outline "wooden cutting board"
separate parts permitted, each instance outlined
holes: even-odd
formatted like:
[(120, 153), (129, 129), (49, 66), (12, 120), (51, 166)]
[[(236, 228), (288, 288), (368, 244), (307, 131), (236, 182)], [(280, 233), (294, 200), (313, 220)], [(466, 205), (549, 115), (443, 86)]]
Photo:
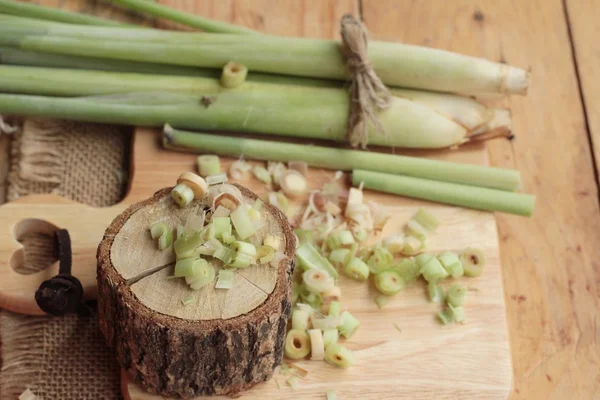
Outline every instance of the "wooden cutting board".
[[(422, 202), (374, 192), (366, 192), (366, 200), (374, 200), (393, 209), (394, 218), (387, 225), (383, 235), (398, 231), (419, 207), (426, 207), (442, 221), (440, 229), (429, 241), (430, 251), (460, 250), (468, 246), (479, 247), (485, 252), (488, 262), (485, 272), (480, 278), (464, 278), (457, 281), (469, 286), (466, 309), (467, 321), (464, 325), (441, 326), (434, 317), (440, 306), (428, 302), (424, 284), (417, 284), (396, 296), (383, 310), (379, 310), (373, 300), (377, 292), (369, 285), (341, 277), (342, 304), (361, 321), (360, 331), (346, 344), (355, 351), (357, 362), (350, 370), (338, 370), (322, 362), (303, 361), (298, 364), (310, 372), (299, 388), (294, 391), (285, 383), (286, 376), (276, 374), (273, 380), (257, 386), (242, 396), (246, 399), (283, 399), (293, 397), (304, 399), (323, 399), (326, 390), (335, 389), (341, 399), (449, 399), (470, 398), (487, 399), (506, 398), (510, 388), (512, 376), (498, 248), (497, 228), (493, 214)], [(12, 269), (22, 261), (22, 249), (17, 239), (26, 232), (67, 228), (72, 236), (74, 274), (82, 281), (88, 298), (95, 297), (96, 249), (106, 227), (128, 205), (148, 197), (160, 188), (173, 185), (180, 172), (195, 170), (195, 155), (165, 151), (160, 148), (158, 131), (139, 129), (135, 132), (130, 190), (122, 203), (108, 208), (96, 209), (52, 195), (29, 196), (0, 207), (0, 307), (25, 314), (41, 314), (33, 298), (35, 290), (41, 282), (57, 273), (57, 265), (32, 275), (20, 275)], [(440, 159), (478, 164), (486, 164), (485, 152), (482, 146), (469, 146), (460, 150), (420, 154)], [(124, 378), (123, 387), (126, 397), (135, 400), (157, 400), (161, 399), (145, 393)], [(312, 188), (320, 188), (324, 182), (333, 177), (334, 171), (311, 169), (309, 182)], [(266, 193), (264, 185), (251, 177), (239, 182), (260, 194)], [(223, 168), (227, 168), (231, 160), (223, 159)]]

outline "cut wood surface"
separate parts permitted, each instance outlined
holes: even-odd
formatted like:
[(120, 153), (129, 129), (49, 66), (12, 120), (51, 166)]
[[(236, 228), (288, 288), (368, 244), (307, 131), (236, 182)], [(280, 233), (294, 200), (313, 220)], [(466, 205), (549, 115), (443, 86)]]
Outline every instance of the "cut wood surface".
[[(172, 264), (156, 272), (157, 267), (176, 260), (172, 251), (157, 251), (155, 242), (148, 236), (148, 224), (157, 219), (170, 224), (184, 223), (188, 216), (204, 209), (205, 203), (195, 202), (181, 210), (170, 197), (170, 187), (157, 192), (150, 198), (129, 207), (110, 224), (98, 249), (98, 310), (99, 325), (107, 342), (115, 351), (119, 363), (132, 380), (148, 391), (159, 395), (188, 398), (202, 394), (234, 395), (270, 378), (282, 359), (286, 326), (291, 306), (290, 290), (295, 246), (294, 236), (285, 216), (273, 206), (264, 205), (262, 213), (265, 225), (252, 239), (259, 240), (268, 233), (275, 234), (282, 238), (282, 251), (285, 256), (276, 267), (256, 265), (236, 274), (231, 290), (217, 290), (212, 283), (197, 291), (192, 290), (181, 280), (168, 280), (166, 276), (174, 274)], [(246, 202), (254, 202), (257, 196), (245, 188), (238, 186)], [(193, 295), (194, 301), (186, 306), (181, 303), (183, 296)]]

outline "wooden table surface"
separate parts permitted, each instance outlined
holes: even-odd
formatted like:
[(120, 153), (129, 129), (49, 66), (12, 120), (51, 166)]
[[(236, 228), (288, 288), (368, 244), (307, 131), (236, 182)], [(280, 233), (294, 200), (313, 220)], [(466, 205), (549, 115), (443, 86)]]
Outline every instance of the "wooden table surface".
[[(346, 11), (361, 16), (368, 26), (373, 38), (431, 46), (531, 68), (533, 79), (529, 96), (497, 100), (512, 109), (516, 139), (512, 141), (499, 140), (487, 143), (491, 163), (496, 166), (521, 169), (524, 190), (538, 196), (535, 213), (532, 219), (497, 214), (515, 381), (510, 399), (600, 399), (600, 225), (598, 175), (600, 158), (600, 2), (593, 0), (331, 0), (197, 0), (161, 0), (168, 4), (213, 18), (230, 21), (273, 34), (319, 37), (338, 37), (338, 21)], [(115, 16), (120, 13), (93, 0), (39, 0), (43, 4)]]

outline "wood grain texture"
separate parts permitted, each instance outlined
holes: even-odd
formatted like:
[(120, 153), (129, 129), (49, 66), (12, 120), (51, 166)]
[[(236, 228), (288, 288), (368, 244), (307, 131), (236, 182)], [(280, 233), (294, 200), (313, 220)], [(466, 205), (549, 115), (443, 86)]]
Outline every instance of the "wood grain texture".
[(597, 180), (600, 167), (600, 45), (597, 40), (600, 36), (600, 2), (593, 0), (566, 0), (564, 3), (570, 28), (572, 45), (579, 77), (581, 93), (583, 97), (586, 113), (589, 135), (595, 157), (596, 176)]
[[(557, 0), (506, 1), (460, 0), (449, 2), (419, 1), (385, 1), (363, 0), (363, 15), (375, 38), (396, 40), (439, 47), (531, 68), (533, 72), (532, 87), (527, 97), (514, 96), (501, 102), (512, 109), (516, 141), (490, 141), (488, 148), (492, 165), (521, 169), (524, 188), (538, 197), (533, 219), (497, 214), (515, 379), (511, 398), (520, 399), (594, 398), (600, 391), (599, 357), (600, 323), (597, 318), (599, 309), (600, 277), (600, 219), (596, 185), (569, 41), (567, 24), (561, 2)], [(598, 21), (588, 20), (590, 26), (580, 29), (595, 29)]]

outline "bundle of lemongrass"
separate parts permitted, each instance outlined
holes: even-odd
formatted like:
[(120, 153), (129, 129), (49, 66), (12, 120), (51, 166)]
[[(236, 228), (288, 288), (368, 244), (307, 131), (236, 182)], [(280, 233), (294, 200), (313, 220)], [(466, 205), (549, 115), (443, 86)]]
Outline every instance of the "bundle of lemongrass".
[[(179, 32), (129, 26), (104, 19), (6, 0), (0, 0), (0, 65), (0, 100), (0, 113), (61, 118), (86, 121), (162, 127), (166, 122), (178, 128), (254, 133), (345, 142), (351, 97), (343, 83), (349, 79), (339, 41), (273, 37), (232, 25), (182, 13), (146, 0), (113, 0), (119, 4), (214, 33)], [(489, 108), (471, 98), (453, 94), (526, 93), (529, 75), (525, 70), (481, 59), (425, 47), (370, 41), (369, 57), (377, 74), (393, 93), (391, 105), (377, 115), (385, 134), (381, 134), (371, 122), (367, 127), (370, 144), (393, 147), (428, 148), (445, 148), (491, 136), (506, 135), (510, 132), (510, 116), (507, 110)], [(462, 187), (445, 188), (451, 193), (469, 185), (475, 190), (491, 186), (492, 192), (469, 194), (467, 199), (445, 199), (425, 189), (424, 183), (406, 182), (409, 188), (422, 187), (417, 197), (486, 209), (531, 214), (532, 200), (510, 192), (518, 188), (518, 172), (507, 172), (514, 181), (508, 186), (502, 178), (489, 179), (485, 168), (472, 166), (462, 176), (473, 175), (476, 182), (451, 182)], [(388, 160), (377, 162), (377, 154), (354, 151), (346, 154), (343, 167), (313, 160), (308, 163), (327, 167), (400, 174), (428, 180), (434, 185), (447, 173), (444, 165), (428, 166), (430, 173), (422, 174), (418, 166), (410, 172), (373, 167), (388, 164)], [(220, 70), (232, 60), (250, 70), (244, 83), (233, 88), (219, 83)], [(400, 185), (380, 185), (390, 177), (357, 172), (366, 187), (409, 195)], [(240, 155), (224, 147), (211, 152)], [(167, 141), (180, 147), (186, 145), (181, 141)], [(304, 153), (312, 153), (313, 149), (304, 147)]]

